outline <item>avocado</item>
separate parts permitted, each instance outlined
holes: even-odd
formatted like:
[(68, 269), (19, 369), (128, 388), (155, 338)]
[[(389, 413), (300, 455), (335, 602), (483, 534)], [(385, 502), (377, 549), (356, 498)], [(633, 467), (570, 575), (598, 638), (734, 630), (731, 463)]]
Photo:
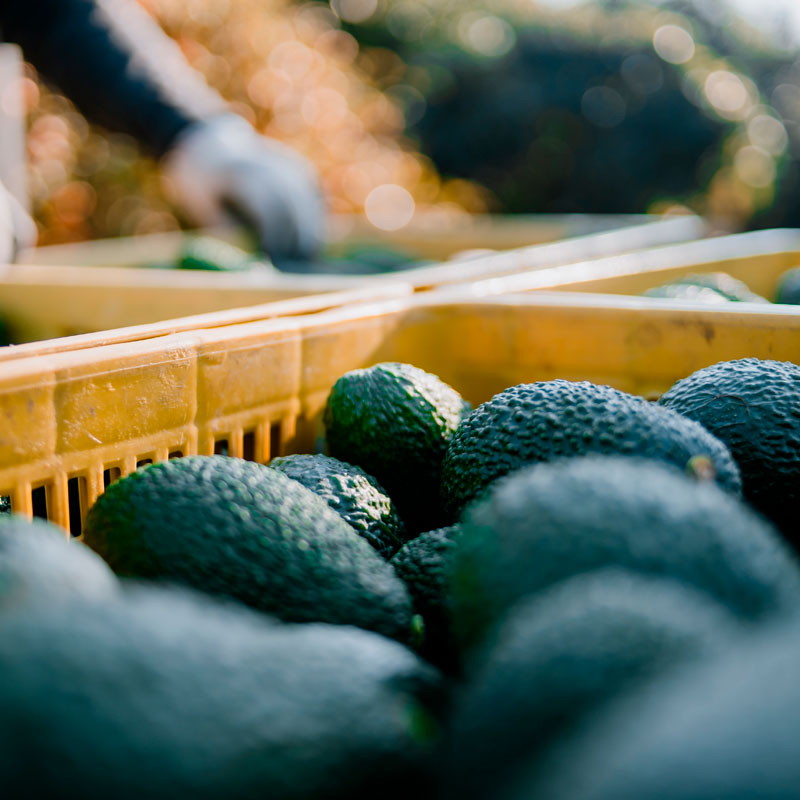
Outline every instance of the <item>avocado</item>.
[(21, 605), (37, 602), (56, 604), (69, 597), (80, 597), (88, 600), (103, 601), (114, 596), (118, 589), (118, 580), (105, 562), (89, 548), (77, 541), (68, 541), (63, 530), (43, 520), (31, 520), (19, 515), (3, 515), (0, 519), (0, 613), (12, 611)]
[(704, 300), (712, 302), (722, 302), (719, 298), (733, 302), (744, 302), (769, 303), (767, 299), (752, 292), (745, 283), (723, 272), (710, 272), (683, 276), (665, 285), (644, 292), (646, 296)]
[(266, 267), (266, 263), (258, 261), (251, 255), (245, 251), (225, 241), (216, 238), (205, 236), (187, 236), (184, 240), (176, 262), (177, 269), (233, 272), (251, 269), (256, 266)]
[(711, 481), (699, 482), (660, 462), (631, 457), (591, 456), (526, 467), (500, 481), (466, 512), (453, 564), (451, 598), (456, 633), (467, 648), (476, 644), (512, 604), (572, 575), (609, 566), (672, 578), (705, 592), (743, 619), (756, 619), (796, 607), (800, 598), (800, 571), (791, 551), (769, 523)]
[(87, 514), (83, 539), (121, 575), (181, 582), (204, 591), (228, 595), (289, 621), (318, 621), (355, 625), (406, 640), (412, 619), (407, 591), (390, 566), (324, 500), (277, 470), (253, 462), (222, 456), (192, 456), (149, 465), (110, 485)]
[(371, 367), (348, 372), (337, 380), (330, 393), (324, 415), (329, 452), (334, 457), (356, 465), (375, 477), (388, 492), (412, 534), (435, 528), (442, 518), (439, 490), (442, 462), (449, 439), (470, 407), (455, 390), (433, 375), (408, 364), (382, 363)]
[(109, 603), (67, 602), (0, 616), (0, 769), (5, 797), (141, 800), (264, 800), (426, 797), (438, 738), (442, 685), (437, 673), (400, 644), (358, 628), (320, 624), (283, 624), (231, 601), (226, 603), (184, 591), (135, 585)]
[(528, 463), (550, 461), (563, 456), (577, 456), (591, 453), (647, 456), (685, 469), (694, 456), (705, 456), (711, 459), (718, 483), (733, 493), (740, 492), (739, 470), (726, 447), (700, 425), (643, 399), (609, 387), (586, 382), (552, 381), (512, 386), (476, 408), (464, 421), (450, 440), (442, 469), (443, 500), (451, 519), (456, 520), (466, 504), (481, 494), (492, 481)]
[(424, 619), (424, 641), (420, 651), (432, 662), (451, 671), (457, 669), (456, 649), (452, 638), (450, 614), (446, 600), (448, 592), (451, 564), (461, 529), (458, 525), (425, 532), (405, 544), (390, 561), (397, 574), (405, 583), (411, 596), (414, 609)]
[(716, 304), (727, 304), (732, 300), (710, 287), (679, 282), (675, 282), (647, 289), (642, 295), (648, 297), (698, 301)]
[(358, 467), (321, 454), (310, 455), (299, 454), (274, 458), (269, 465), (301, 484), (323, 499), (385, 558), (389, 558), (399, 549), (405, 538), (405, 527), (389, 496), (376, 480)]
[(741, 469), (744, 498), (776, 524), (793, 543), (800, 544), (800, 529), (797, 523), (796, 507), (800, 497), (800, 367), (791, 363), (748, 358), (718, 363), (700, 370), (679, 381), (659, 399), (658, 404), (699, 423), (726, 444)]
[(800, 627), (796, 618), (743, 635), (724, 652), (664, 676), (663, 680), (646, 685), (595, 721), (585, 732), (549, 762), (544, 776), (529, 775), (506, 800), (536, 797), (545, 800), (739, 800), (797, 798), (800, 781), (800, 760), (797, 756), (797, 733), (800, 716), (800, 683), (797, 679), (797, 666), (800, 661)]
[(800, 304), (800, 267), (795, 267), (786, 271), (780, 276), (776, 290), (775, 302), (781, 304)]
[(555, 744), (622, 694), (686, 662), (720, 649), (741, 628), (728, 612), (705, 595), (661, 577), (637, 575), (613, 568), (571, 577), (512, 607), (473, 667), (471, 676), (455, 706), (449, 741), (445, 783), (450, 798), (493, 798), (521, 764), (528, 766)]

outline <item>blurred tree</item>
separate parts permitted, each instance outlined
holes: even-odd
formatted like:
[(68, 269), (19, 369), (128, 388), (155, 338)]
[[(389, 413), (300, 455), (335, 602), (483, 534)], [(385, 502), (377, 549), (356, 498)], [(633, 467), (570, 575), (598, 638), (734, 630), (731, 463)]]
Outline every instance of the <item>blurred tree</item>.
[[(680, 203), (733, 225), (798, 224), (800, 208), (796, 147), (787, 132), (800, 129), (781, 104), (781, 92), (800, 115), (800, 84), (789, 56), (714, 0), (668, 0), (659, 6), (636, 0), (590, 3), (562, 12), (516, 0), (432, 0), (333, 0), (332, 6), (361, 46), (360, 62), (391, 94), (404, 100), (407, 128), (443, 175), (465, 177), (487, 187), (497, 199), (497, 210), (537, 212), (642, 212)], [(394, 54), (401, 64), (386, 72), (387, 52)], [(718, 26), (722, 13), (729, 24)]]

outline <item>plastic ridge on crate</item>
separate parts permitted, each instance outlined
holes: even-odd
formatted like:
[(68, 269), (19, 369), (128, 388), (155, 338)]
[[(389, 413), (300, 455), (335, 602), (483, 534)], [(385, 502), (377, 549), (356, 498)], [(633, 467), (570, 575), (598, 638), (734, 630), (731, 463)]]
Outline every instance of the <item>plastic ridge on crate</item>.
[[(386, 295), (388, 284), (418, 290), (505, 273), (547, 267), (703, 235), (708, 227), (696, 217), (652, 218), (629, 215), (604, 217), (573, 215), (543, 221), (538, 217), (491, 217), (474, 220), (473, 230), (437, 234), (451, 247), (477, 241), (515, 245), (520, 241), (531, 241), (544, 225), (552, 235), (555, 231), (602, 230), (549, 244), (532, 246), (506, 253), (494, 253), (477, 258), (373, 276), (295, 275), (263, 271), (224, 273), (141, 269), (132, 267), (79, 267), (25, 264), (0, 267), (0, 317), (5, 317), (20, 340), (32, 341), (125, 327), (127, 340), (138, 335), (133, 326), (220, 310), (265, 303), (305, 295), (372, 287), (376, 297)], [(181, 246), (182, 234), (155, 234), (151, 236), (41, 248), (32, 255), (50, 261), (53, 249), (63, 258), (95, 264), (106, 259), (110, 263), (147, 257), (161, 261), (175, 256)], [(83, 339), (80, 346), (106, 343), (107, 336)], [(354, 300), (344, 294), (340, 299), (330, 297), (329, 305)], [(151, 328), (142, 328), (140, 336), (153, 336)], [(428, 247), (435, 243), (435, 231), (430, 231)], [(48, 341), (44, 353), (60, 346)], [(17, 356), (0, 351), (0, 360)], [(75, 343), (65, 342), (64, 347), (74, 347)]]
[[(186, 288), (174, 273), (147, 272), (141, 280), (139, 270), (119, 268), (36, 268), (32, 277), (26, 273), (27, 267), (14, 266), (15, 279), (0, 275), (0, 314), (19, 332), (31, 334), (29, 343), (0, 348), (0, 364), (19, 358), (157, 337), (192, 329), (214, 327), (276, 317), (311, 313), (337, 306), (411, 295), (412, 286), (400, 281), (375, 283), (355, 279), (348, 288), (331, 291), (328, 279), (310, 276), (306, 281), (295, 279), (284, 283), (282, 289), (244, 290), (240, 283), (229, 281), (233, 276), (220, 273), (188, 274), (190, 287)], [(85, 326), (88, 318), (97, 332), (81, 334), (71, 333)], [(119, 326), (132, 318), (153, 320), (144, 324)], [(191, 313), (205, 308), (220, 309), (203, 313)], [(49, 273), (42, 284), (41, 269)], [(203, 291), (192, 292), (199, 284)], [(337, 282), (338, 287), (348, 282)]]
[(800, 317), (793, 307), (737, 303), (734, 310), (682, 301), (547, 292), (474, 300), (467, 289), (446, 289), (377, 303), (335, 308), (311, 315), (255, 321), (211, 329), (194, 329), (157, 338), (22, 358), (3, 365), (0, 378), (0, 494), (10, 496), (13, 510), (31, 515), (36, 510), (78, 535), (86, 512), (108, 483), (145, 463), (182, 455), (221, 452), (265, 462), (278, 453), (317, 451), (322, 445), (321, 413), (333, 382), (345, 371), (384, 361), (407, 361), (439, 375), (475, 404), (516, 383), (555, 378), (596, 381), (649, 397), (657, 396), (680, 378), (716, 361), (747, 356), (797, 361), (800, 356)]
[(478, 297), (510, 292), (532, 291), (541, 289), (640, 295), (647, 289), (664, 284), (685, 275), (704, 272), (725, 272), (747, 284), (751, 290), (769, 299), (773, 298), (779, 277), (785, 271), (800, 264), (800, 229), (771, 229), (715, 237), (651, 248), (590, 260), (578, 260), (571, 264), (475, 281), (472, 286), (473, 296)]

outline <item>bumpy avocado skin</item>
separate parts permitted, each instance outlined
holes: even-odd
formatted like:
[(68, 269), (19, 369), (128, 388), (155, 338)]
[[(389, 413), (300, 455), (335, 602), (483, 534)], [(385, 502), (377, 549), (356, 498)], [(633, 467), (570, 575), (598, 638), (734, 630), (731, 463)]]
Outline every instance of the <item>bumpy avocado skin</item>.
[(437, 673), (397, 642), (357, 628), (319, 624), (285, 625), (233, 602), (223, 603), (190, 592), (143, 587), (127, 590), (125, 598), (107, 603), (67, 602), (0, 617), (0, 772), (6, 797), (117, 799), (284, 800), (426, 796), (438, 737), (441, 684)]
[(443, 500), (451, 519), (456, 519), (466, 504), (480, 495), (492, 481), (528, 463), (549, 461), (562, 457), (593, 453), (604, 454), (636, 455), (663, 461), (684, 469), (694, 456), (707, 456), (712, 460), (718, 484), (734, 493), (740, 492), (740, 478), (738, 468), (726, 447), (699, 424), (642, 399), (609, 387), (590, 383), (555, 380), (511, 387), (475, 409), (465, 420), (451, 439), (442, 468)]
[(699, 482), (657, 462), (636, 458), (591, 456), (529, 466), (495, 484), (485, 497), (469, 509), (462, 524), (462, 535), (454, 558), (451, 597), (456, 632), (466, 648), (477, 645), (488, 630), (514, 603), (574, 574), (611, 566), (673, 578), (706, 593), (744, 619), (761, 618), (795, 608), (800, 600), (800, 572), (793, 553), (772, 526), (740, 501), (711, 482)]
[(424, 619), (424, 639), (421, 651), (430, 661), (451, 672), (458, 668), (457, 649), (451, 630), (451, 617), (447, 602), (451, 569), (454, 555), (461, 532), (460, 526), (456, 525), (426, 532), (405, 544), (390, 561), (396, 572), (406, 585), (412, 598), (414, 609)]
[(306, 487), (324, 500), (385, 558), (390, 558), (402, 545), (405, 538), (405, 526), (389, 496), (376, 480), (358, 467), (321, 454), (310, 455), (298, 454), (273, 459), (269, 465)]
[(611, 569), (575, 576), (519, 603), (511, 610), (474, 663), (452, 720), (445, 780), (449, 797), (467, 800), (497, 796), (504, 782), (510, 780), (519, 766), (535, 763), (545, 752), (622, 695), (686, 663), (722, 649), (741, 629), (734, 618), (706, 596), (666, 579)]
[(409, 594), (390, 566), (353, 529), (320, 498), (295, 481), (267, 466), (223, 456), (193, 456), (150, 465), (111, 485), (88, 513), (83, 538), (120, 575), (177, 581), (207, 592), (226, 594), (289, 621), (318, 621), (355, 625), (405, 640), (409, 634), (411, 619)]
[(21, 515), (0, 516), (0, 612), (12, 611), (19, 606), (34, 603), (55, 603), (70, 597), (79, 597), (101, 601), (113, 596), (118, 590), (119, 582), (107, 564), (95, 553), (80, 542), (66, 540), (64, 530), (42, 520), (29, 520)]
[(800, 366), (791, 363), (749, 358), (719, 363), (702, 369), (679, 381), (658, 400), (659, 404), (701, 424), (727, 445), (740, 468), (745, 499), (775, 523), (795, 545), (800, 544), (800, 527), (797, 520), (797, 505), (800, 498)]
[(800, 685), (796, 672), (800, 657), (800, 632), (796, 618), (783, 624), (772, 625), (739, 639), (723, 652), (642, 688), (597, 720), (538, 775), (527, 776), (502, 800), (525, 800), (532, 797), (549, 800), (749, 800), (756, 798), (788, 799), (796, 797), (800, 778), (800, 761), (797, 757), (797, 721), (800, 716)]
[(439, 491), (442, 463), (449, 439), (470, 407), (457, 392), (434, 375), (407, 364), (383, 363), (369, 368), (346, 373), (334, 385), (329, 396), (324, 417), (330, 455), (359, 466), (379, 481), (397, 505), (406, 524), (413, 533), (431, 529), (440, 524), (442, 516)]

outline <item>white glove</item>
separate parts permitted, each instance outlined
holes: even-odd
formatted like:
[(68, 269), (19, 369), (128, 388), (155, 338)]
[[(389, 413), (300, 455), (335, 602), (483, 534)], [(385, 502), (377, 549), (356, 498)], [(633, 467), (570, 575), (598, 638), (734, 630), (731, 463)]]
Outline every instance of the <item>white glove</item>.
[(225, 114), (192, 124), (178, 138), (162, 164), (168, 194), (200, 226), (216, 225), (237, 218), (254, 230), (264, 251), (274, 259), (312, 259), (320, 248), (325, 220), (324, 204), (314, 168), (297, 152), (274, 140), (261, 136), (244, 119), (232, 114)]
[(0, 263), (11, 263), (15, 258), (19, 250), (35, 246), (37, 235), (36, 225), (17, 200), (0, 183)]

